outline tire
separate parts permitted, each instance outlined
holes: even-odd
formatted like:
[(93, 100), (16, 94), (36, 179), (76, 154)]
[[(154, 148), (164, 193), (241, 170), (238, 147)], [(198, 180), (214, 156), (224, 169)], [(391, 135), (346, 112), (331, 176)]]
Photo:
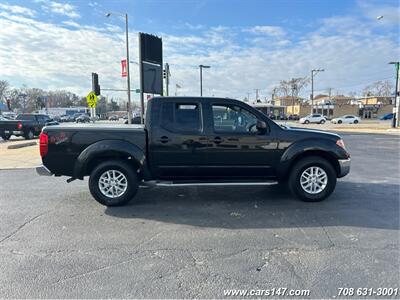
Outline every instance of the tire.
[(357, 120), (356, 120), (352, 123), (357, 124), (360, 122)]
[(342, 124), (342, 121), (340, 120), (337, 121), (338, 124)]
[(35, 137), (34, 133), (32, 129), (29, 129), (25, 134), (24, 136), (26, 140), (29, 140), (34, 138)]
[[(138, 179), (136, 173), (132, 167), (122, 161), (116, 160), (111, 160), (100, 164), (92, 170), (89, 180), (89, 188), (92, 195), (98, 202), (106, 206), (122, 206), (129, 202), (136, 194), (138, 190)], [(113, 187), (108, 183), (103, 181), (107, 178), (109, 178), (110, 173), (106, 174), (107, 172), (111, 172), (115, 171), (115, 177), (120, 177), (120, 173), (124, 176), (120, 182), (122, 184), (126, 183), (126, 188), (117, 184), (113, 186), (119, 186), (122, 191), (120, 191)], [(115, 196), (107, 195), (107, 191), (108, 185), (111, 189), (111, 193), (116, 192)], [(102, 177), (103, 185), (99, 182)], [(101, 190), (100, 186), (104, 187)]]
[(1, 136), (2, 139), (5, 140), (5, 141), (10, 139), (11, 135), (9, 134), (2, 133)]
[(324, 124), (325, 122), (325, 120), (321, 120), (320, 123), (320, 124)]
[[(288, 184), (290, 189), (293, 194), (301, 200), (307, 202), (318, 202), (323, 200), (329, 196), (334, 190), (336, 185), (337, 177), (336, 171), (329, 161), (317, 156), (313, 156), (304, 158), (295, 163), (293, 167), (289, 176)], [(301, 180), (303, 181), (307, 174), (311, 174), (310, 167), (314, 169), (314, 175), (316, 170), (320, 171), (321, 170), (325, 173), (326, 179), (325, 184), (323, 188), (319, 185), (314, 184), (315, 189), (313, 193), (306, 190), (303, 186), (307, 185), (307, 181), (302, 185)], [(320, 173), (320, 176), (323, 176), (323, 173)], [(311, 182), (311, 189), (313, 186)], [(322, 190), (318, 191), (318, 188)]]
[(305, 124), (309, 124), (311, 122), (309, 120), (305, 120), (304, 123)]

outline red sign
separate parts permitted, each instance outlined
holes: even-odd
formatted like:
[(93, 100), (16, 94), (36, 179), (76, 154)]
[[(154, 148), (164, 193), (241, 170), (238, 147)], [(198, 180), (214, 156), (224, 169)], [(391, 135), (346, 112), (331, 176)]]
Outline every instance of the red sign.
[(126, 59), (125, 59), (121, 60), (122, 73), (121, 71), (122, 78), (123, 77), (127, 77), (127, 63)]

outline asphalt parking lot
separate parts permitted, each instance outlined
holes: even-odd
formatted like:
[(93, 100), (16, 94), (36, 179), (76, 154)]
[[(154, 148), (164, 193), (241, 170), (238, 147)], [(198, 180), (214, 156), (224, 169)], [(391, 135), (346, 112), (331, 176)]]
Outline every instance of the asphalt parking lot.
[(320, 203), (303, 203), (293, 198), (288, 192), (277, 187), (159, 188), (140, 190), (134, 203), (126, 207), (106, 208), (94, 201), (89, 194), (86, 181), (77, 181), (67, 184), (64, 178), (37, 177), (32, 169), (12, 170), (0, 170), (0, 298), (177, 298), (221, 298), (225, 289), (261, 289), (285, 287), (295, 289), (310, 289), (310, 298), (324, 298), (337, 297), (339, 288), (347, 287), (360, 288), (398, 287), (400, 263), (399, 207), (400, 175), (399, 156), (400, 136), (366, 134), (342, 134), (353, 160), (350, 175), (338, 181), (337, 189), (330, 198)]

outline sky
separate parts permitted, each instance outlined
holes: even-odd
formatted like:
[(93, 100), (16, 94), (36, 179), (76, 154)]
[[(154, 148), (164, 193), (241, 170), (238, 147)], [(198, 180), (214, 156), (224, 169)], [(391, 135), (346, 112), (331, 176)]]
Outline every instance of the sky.
[[(279, 84), (280, 80), (309, 76), (312, 69), (323, 68), (324, 72), (318, 73), (315, 78), (315, 94), (326, 93), (328, 88), (333, 88), (334, 95), (361, 91), (366, 85), (379, 80), (394, 80), (395, 68), (387, 63), (400, 59), (399, 42), (400, 12), (399, 1), (378, 0), (275, 0), (180, 0), (82, 1), (40, 0), (24, 1), (0, 0), (0, 80), (8, 80), (13, 87), (25, 85), (45, 89), (69, 90), (83, 96), (91, 90), (91, 72), (98, 72), (101, 88), (126, 89), (126, 79), (121, 77), (121, 59), (125, 59), (125, 22), (121, 14), (127, 13), (129, 17), (129, 34), (132, 88), (138, 88), (138, 32), (150, 33), (162, 37), (164, 62), (169, 62), (171, 74), (170, 94), (175, 94), (176, 84), (182, 87), (177, 90), (178, 95), (199, 95), (199, 64), (211, 65), (211, 69), (203, 70), (203, 95), (242, 99), (250, 94), (250, 99), (255, 99), (255, 89), (259, 89), (260, 99), (270, 98), (272, 89)], [(104, 96), (126, 98), (126, 93), (103, 91)], [(310, 93), (310, 85), (301, 93), (307, 97)], [(138, 101), (138, 94), (133, 94), (133, 99)], [(109, 12), (113, 12), (109, 18), (104, 15)]]

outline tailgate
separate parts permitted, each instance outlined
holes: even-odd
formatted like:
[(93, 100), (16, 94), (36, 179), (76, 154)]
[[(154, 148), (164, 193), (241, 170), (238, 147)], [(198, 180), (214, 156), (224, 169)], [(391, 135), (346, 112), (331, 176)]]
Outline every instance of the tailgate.
[(18, 121), (11, 120), (9, 121), (0, 121), (0, 131), (16, 131), (18, 130), (17, 125), (18, 125)]

